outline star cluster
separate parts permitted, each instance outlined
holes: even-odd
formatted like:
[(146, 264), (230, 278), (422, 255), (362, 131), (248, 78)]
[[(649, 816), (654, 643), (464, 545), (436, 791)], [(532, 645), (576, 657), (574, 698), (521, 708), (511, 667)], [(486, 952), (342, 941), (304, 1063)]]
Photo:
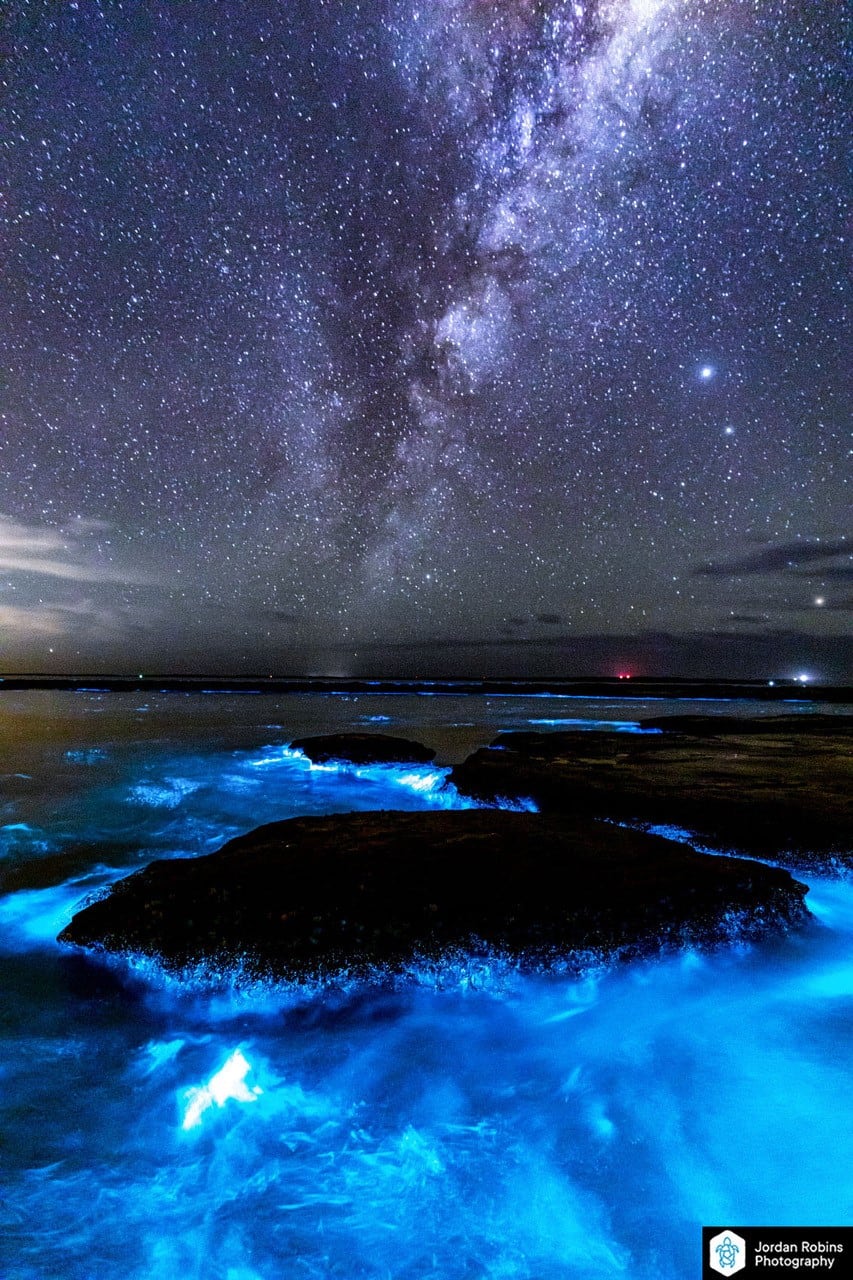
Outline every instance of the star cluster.
[(126, 0), (12, 0), (6, 20), (2, 97), (4, 312), (0, 402), (0, 631), (6, 666), (105, 668), (124, 659), (151, 667), (452, 669), (466, 650), (495, 670), (560, 668), (560, 645), (655, 635), (678, 643), (732, 633), (748, 645), (779, 633), (841, 644), (852, 562), (844, 531), (844, 75), (839, 7), (830, 0), (325, 0), (305, 6), (254, 0), (138, 5)]

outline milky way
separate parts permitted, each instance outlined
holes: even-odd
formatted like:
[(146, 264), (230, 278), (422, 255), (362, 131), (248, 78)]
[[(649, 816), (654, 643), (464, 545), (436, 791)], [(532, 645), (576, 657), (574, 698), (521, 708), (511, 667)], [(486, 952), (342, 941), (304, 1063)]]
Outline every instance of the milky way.
[(656, 652), (665, 667), (724, 641), (754, 668), (791, 649), (839, 676), (852, 561), (845, 534), (844, 93), (840, 6), (828, 0), (423, 0), (132, 4), (17, 0), (8, 7), (2, 100), (4, 312), (0, 428), (0, 632), (7, 666), (50, 670), (117, 666), (327, 670), (602, 670), (618, 652)]

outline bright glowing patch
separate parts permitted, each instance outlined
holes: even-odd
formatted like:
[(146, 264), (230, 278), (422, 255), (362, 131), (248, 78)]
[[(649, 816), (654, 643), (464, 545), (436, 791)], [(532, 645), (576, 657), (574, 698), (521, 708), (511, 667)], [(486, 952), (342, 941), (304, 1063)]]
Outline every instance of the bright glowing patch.
[(130, 803), (145, 806), (167, 808), (177, 808), (185, 797), (198, 790), (202, 783), (183, 778), (165, 779), (161, 785), (146, 782), (138, 784), (131, 789), (129, 797)]
[(498, 796), (494, 807), (503, 810), (520, 813), (539, 813), (539, 807), (535, 800), (531, 797), (523, 797), (513, 798), (502, 796)]
[[(451, 768), (428, 765), (406, 765), (384, 764), (358, 765), (342, 760), (319, 764), (311, 762), (302, 752), (288, 747), (270, 748), (268, 753), (249, 762), (252, 768), (264, 768), (285, 763), (297, 765), (308, 774), (339, 775), (393, 791), (399, 788), (425, 801), (425, 807), (458, 810), (485, 807), (494, 807), (526, 812), (537, 812), (538, 808), (533, 800), (528, 798), (516, 799), (499, 798), (494, 806), (484, 806), (460, 794), (448, 780)], [(389, 807), (398, 807), (392, 803)]]
[(427, 773), (407, 772), (394, 779), (397, 784), (411, 789), (417, 792), (428, 794), (435, 791), (444, 781), (445, 773), (441, 771), (432, 771)]
[(143, 1070), (144, 1074), (148, 1075), (174, 1060), (186, 1043), (183, 1038), (176, 1038), (171, 1040), (163, 1042), (151, 1041), (145, 1048), (146, 1061)]
[(658, 824), (647, 827), (648, 834), (655, 835), (665, 839), (680, 843), (691, 843), (695, 838), (688, 829), (674, 825), (666, 824)]
[(21, 952), (41, 947), (54, 948), (57, 935), (70, 921), (72, 916), (81, 903), (81, 887), (73, 882), (49, 888), (24, 890), (0, 898), (0, 952)]
[(530, 725), (556, 726), (572, 726), (582, 730), (599, 730), (636, 733), (653, 734), (663, 733), (661, 729), (643, 729), (638, 721), (605, 720), (570, 718), (538, 718), (529, 720)]
[(185, 1091), (186, 1105), (182, 1125), (185, 1131), (199, 1126), (203, 1115), (213, 1105), (222, 1108), (228, 1100), (246, 1103), (255, 1102), (263, 1091), (259, 1086), (248, 1087), (244, 1080), (252, 1068), (238, 1048), (230, 1056), (218, 1072), (213, 1075), (206, 1085)]

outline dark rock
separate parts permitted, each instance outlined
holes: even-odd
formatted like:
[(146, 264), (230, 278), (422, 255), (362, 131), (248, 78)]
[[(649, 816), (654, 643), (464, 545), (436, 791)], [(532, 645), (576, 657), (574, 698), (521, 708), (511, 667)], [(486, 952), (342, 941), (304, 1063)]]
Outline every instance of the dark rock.
[(414, 955), (433, 955), (460, 947), (489, 945), (539, 959), (575, 949), (621, 950), (630, 955), (663, 943), (711, 937), (731, 912), (743, 912), (757, 929), (805, 918), (804, 888), (786, 872), (749, 861), (701, 854), (672, 842), (608, 824), (536, 815), (481, 810), (421, 813), (361, 813), (289, 820), (263, 826), (206, 857), (156, 862), (115, 885), (109, 895), (80, 911), (60, 936), (61, 942), (157, 957), (172, 970), (202, 961), (218, 966), (238, 961), (252, 972), (290, 977), (349, 968), (360, 972), (376, 964), (398, 966)]
[(798, 723), (794, 732), (769, 730), (763, 720), (756, 732), (738, 732), (728, 726), (720, 733), (719, 717), (707, 717), (707, 725), (690, 716), (693, 733), (628, 734), (611, 732), (504, 733), (451, 772), (450, 780), (462, 794), (490, 803), (499, 798), (532, 797), (543, 811), (582, 814), (650, 824), (686, 827), (717, 847), (739, 849), (771, 857), (848, 858), (853, 848), (853, 817), (851, 813), (852, 741), (831, 727)]
[(314, 763), (323, 763), (339, 760), (355, 764), (394, 763), (429, 763), (435, 757), (436, 751), (414, 741), (379, 733), (342, 733), (307, 737), (293, 741), (290, 745), (292, 749), (301, 751)]
[(704, 737), (734, 734), (784, 734), (789, 736), (840, 735), (850, 735), (853, 730), (853, 717), (844, 715), (826, 715), (818, 713), (805, 713), (798, 715), (790, 715), (755, 717), (740, 717), (725, 715), (668, 715), (644, 719), (639, 722), (644, 730), (658, 730)]

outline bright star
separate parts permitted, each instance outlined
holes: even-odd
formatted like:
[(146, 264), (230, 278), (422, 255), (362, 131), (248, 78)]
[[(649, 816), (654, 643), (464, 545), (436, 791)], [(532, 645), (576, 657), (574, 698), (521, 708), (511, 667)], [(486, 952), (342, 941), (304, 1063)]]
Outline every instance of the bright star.
[(713, 365), (703, 365), (699, 371), (699, 376), (701, 379), (706, 381), (712, 379), (716, 371)]

